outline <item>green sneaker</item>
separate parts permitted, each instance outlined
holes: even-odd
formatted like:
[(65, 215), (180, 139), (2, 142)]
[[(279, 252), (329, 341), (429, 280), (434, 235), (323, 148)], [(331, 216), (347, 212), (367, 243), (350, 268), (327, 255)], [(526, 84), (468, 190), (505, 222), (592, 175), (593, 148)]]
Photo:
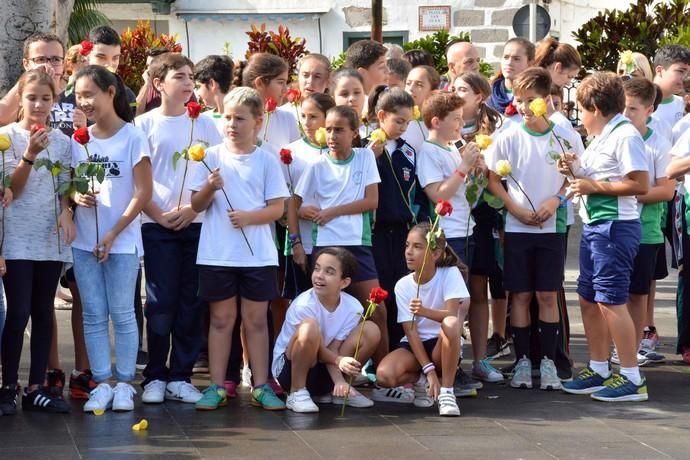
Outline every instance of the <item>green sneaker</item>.
[(225, 389), (215, 384), (211, 384), (207, 389), (203, 391), (203, 395), (201, 399), (195, 403), (196, 410), (216, 410), (218, 407), (227, 406), (227, 393)]
[(278, 398), (269, 384), (264, 384), (252, 390), (252, 395), (250, 403), (254, 406), (269, 410), (286, 410), (286, 405), (282, 400)]

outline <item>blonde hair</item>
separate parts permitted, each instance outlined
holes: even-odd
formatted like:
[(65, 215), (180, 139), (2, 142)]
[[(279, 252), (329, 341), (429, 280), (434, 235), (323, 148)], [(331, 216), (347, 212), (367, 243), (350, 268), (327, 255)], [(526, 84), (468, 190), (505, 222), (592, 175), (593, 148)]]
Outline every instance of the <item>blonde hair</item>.
[(255, 89), (248, 87), (241, 86), (233, 89), (224, 97), (223, 102), (224, 106), (233, 105), (242, 105), (248, 107), (253, 116), (257, 118), (263, 115), (263, 100), (260, 94)]
[[(634, 70), (639, 70), (648, 81), (653, 81), (654, 76), (649, 59), (644, 55), (637, 52), (633, 52), (632, 55), (633, 60)], [(626, 74), (627, 69), (625, 64), (619, 59), (617, 66), (617, 73), (621, 75), (621, 71)]]

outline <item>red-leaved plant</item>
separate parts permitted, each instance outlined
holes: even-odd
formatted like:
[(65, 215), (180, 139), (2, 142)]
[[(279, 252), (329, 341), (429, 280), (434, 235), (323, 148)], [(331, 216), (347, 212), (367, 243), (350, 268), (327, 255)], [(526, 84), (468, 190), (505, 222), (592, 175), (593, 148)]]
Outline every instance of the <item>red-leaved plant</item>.
[(265, 52), (279, 56), (283, 58), (287, 61), (289, 68), (289, 77), (294, 77), (296, 74), (297, 63), (302, 56), (308, 53), (305, 46), (306, 42), (304, 38), (297, 37), (295, 38), (291, 37), (288, 27), (280, 24), (278, 28), (278, 33), (266, 30), (266, 24), (263, 24), (259, 27), (252, 23), (250, 31), (245, 33), (249, 36), (248, 47), (245, 57), (248, 59), (252, 54), (257, 53)]

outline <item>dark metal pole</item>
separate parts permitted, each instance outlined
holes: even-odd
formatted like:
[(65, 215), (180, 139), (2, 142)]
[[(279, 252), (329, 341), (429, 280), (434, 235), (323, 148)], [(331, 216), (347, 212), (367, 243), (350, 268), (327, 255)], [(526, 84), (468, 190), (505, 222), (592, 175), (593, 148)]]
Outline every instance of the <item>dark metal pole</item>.
[(371, 39), (379, 42), (383, 41), (382, 32), (383, 16), (382, 18), (383, 9), (382, 5), (384, 0), (372, 0), (372, 20)]

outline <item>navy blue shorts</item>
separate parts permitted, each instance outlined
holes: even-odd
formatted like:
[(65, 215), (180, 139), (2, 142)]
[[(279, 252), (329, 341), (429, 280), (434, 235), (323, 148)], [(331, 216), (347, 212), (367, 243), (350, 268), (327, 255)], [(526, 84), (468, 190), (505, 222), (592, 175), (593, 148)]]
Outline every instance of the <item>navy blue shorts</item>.
[[(432, 354), (435, 347), (438, 341), (438, 337), (422, 341), (423, 346), (428, 355), (429, 359), (432, 359)], [(409, 342), (401, 341), (398, 346), (398, 348), (406, 349), (407, 350), (414, 354), (410, 345)]]
[(471, 267), (474, 251), (475, 246), (473, 237), (471, 236), (467, 238), (460, 237), (454, 238), (447, 238), (447, 242), (457, 255), (460, 259), (468, 268)]
[[(379, 279), (373, 255), (370, 247), (366, 246), (339, 246), (350, 251), (354, 256), (357, 261), (358, 265), (356, 272), (352, 280), (353, 283)], [(315, 262), (313, 259), (322, 247), (314, 247), (310, 259), (311, 265), (313, 268)]]
[(577, 293), (589, 302), (601, 303), (611, 305), (621, 305), (627, 303), (634, 260), (638, 252), (641, 236), (641, 226), (638, 220), (608, 221), (584, 225), (580, 245), (580, 274), (578, 278)]
[(215, 302), (225, 300), (237, 296), (254, 301), (270, 301), (278, 296), (277, 277), (277, 266), (251, 267), (232, 267), (199, 265), (199, 297), (208, 302)]
[[(318, 362), (308, 372), (306, 382), (306, 387), (311, 396), (320, 396), (329, 394), (333, 391), (334, 385), (326, 366), (324, 363)], [(281, 387), (287, 391), (291, 391), (291, 362), (284, 352), (278, 359), (283, 361), (280, 370), (279, 375), (275, 376)]]
[(499, 261), (502, 257), (502, 249), (500, 239), (496, 238), (491, 228), (484, 228), (480, 229), (476, 225), (472, 237), (474, 244), (474, 248), (470, 270), (471, 275), (486, 277), (488, 280), (489, 288), (492, 299), (504, 299), (506, 296), (503, 286), (503, 269)]
[(504, 287), (507, 292), (555, 292), (561, 289), (564, 277), (565, 253), (564, 234), (552, 233), (512, 233), (506, 232), (504, 239)]
[(638, 252), (634, 260), (629, 289), (629, 294), (642, 295), (648, 295), (650, 291), (650, 287), (651, 283), (654, 278), (654, 273), (656, 266), (656, 261), (658, 257), (659, 247), (664, 245), (652, 244), (640, 244)]

